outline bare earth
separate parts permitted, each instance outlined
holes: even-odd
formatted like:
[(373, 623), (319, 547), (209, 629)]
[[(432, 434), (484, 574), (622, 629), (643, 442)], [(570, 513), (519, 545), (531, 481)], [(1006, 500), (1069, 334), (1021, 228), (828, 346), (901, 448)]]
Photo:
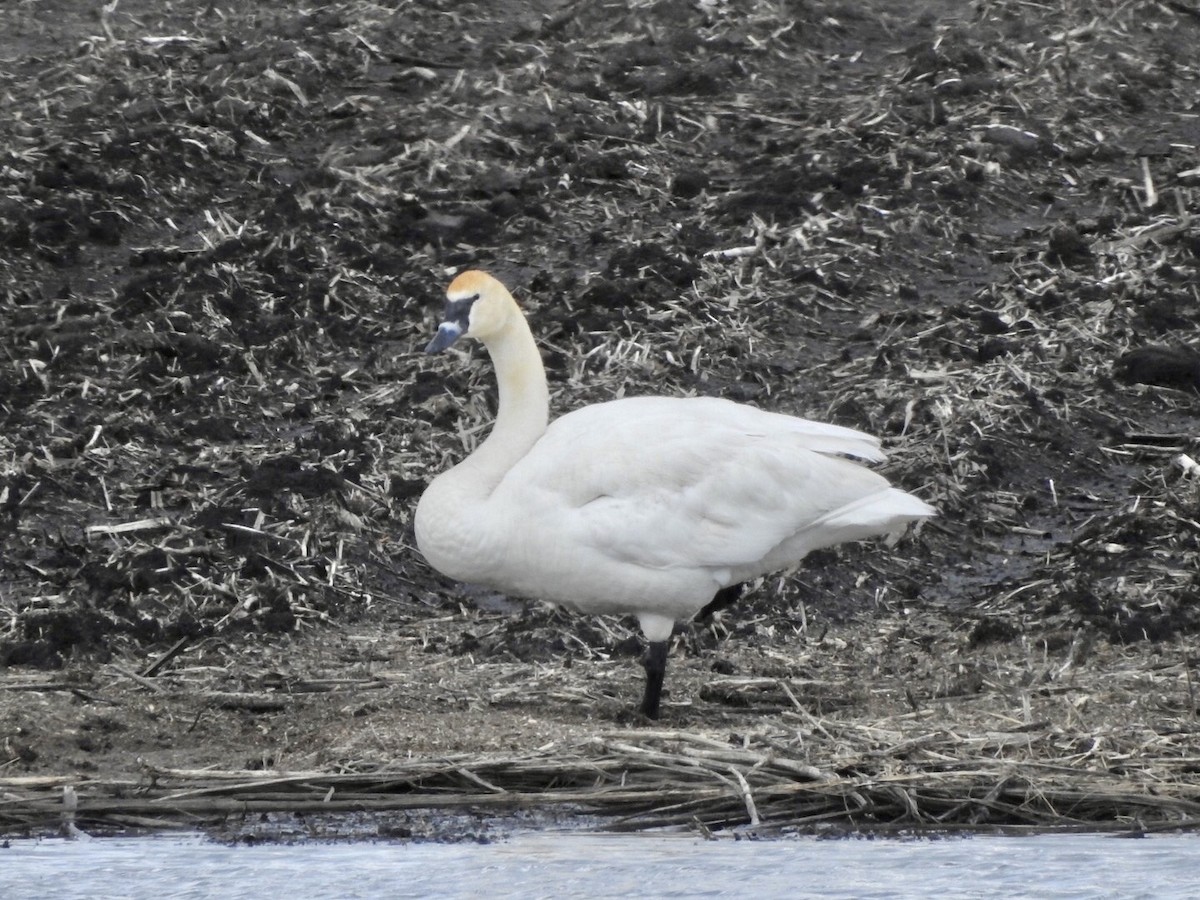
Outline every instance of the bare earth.
[[(206, 3), (123, 1), (110, 11), (64, 0), (36, 0), (0, 8), (0, 677), (0, 829), (18, 832), (52, 823), (64, 783), (84, 798), (125, 796), (217, 772), (356, 774), (451, 758), (458, 793), (553, 790), (481, 779), (471, 760), (578, 760), (714, 746), (790, 760), (860, 792), (887, 779), (895, 807), (875, 800), (846, 823), (1191, 825), (1199, 820), (1200, 467), (1196, 467), (1200, 256), (1200, 8), (1193, 2), (731, 2)], [(899, 542), (822, 551), (792, 576), (768, 579), (712, 623), (681, 628), (670, 658), (663, 720), (651, 726), (632, 715), (642, 686), (636, 622), (576, 617), (439, 579), (413, 548), (410, 518), (423, 485), (480, 439), (495, 401), (483, 353), (426, 359), (421, 353), (449, 276), (467, 266), (490, 269), (514, 287), (542, 341), (557, 411), (622, 395), (709, 393), (867, 430), (885, 438), (890, 479), (939, 507), (940, 517)], [(964, 804), (927, 805), (953, 762)], [(87, 823), (114, 828), (131, 821), (97, 812)], [(726, 771), (740, 815), (756, 818)]]

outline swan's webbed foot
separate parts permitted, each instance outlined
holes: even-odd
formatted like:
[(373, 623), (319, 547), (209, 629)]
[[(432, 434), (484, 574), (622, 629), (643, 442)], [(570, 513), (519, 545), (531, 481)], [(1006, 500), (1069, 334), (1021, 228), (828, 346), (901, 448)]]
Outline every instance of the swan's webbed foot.
[(646, 654), (642, 661), (646, 674), (645, 690), (640, 710), (641, 714), (651, 720), (659, 718), (660, 703), (666, 668), (669, 642), (665, 641), (649, 642)]
[(703, 623), (708, 621), (714, 613), (732, 605), (740, 599), (745, 589), (745, 583), (739, 583), (721, 589), (716, 593), (711, 601), (707, 604), (693, 617), (693, 621)]

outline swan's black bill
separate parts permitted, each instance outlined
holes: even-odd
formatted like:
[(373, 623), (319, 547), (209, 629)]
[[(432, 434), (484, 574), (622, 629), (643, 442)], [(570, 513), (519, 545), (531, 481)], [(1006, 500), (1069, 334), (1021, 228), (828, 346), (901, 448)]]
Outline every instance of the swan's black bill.
[(447, 321), (440, 324), (437, 333), (425, 348), (425, 352), (431, 354), (440, 352), (451, 346), (463, 334), (464, 330), (458, 323)]
[(446, 349), (456, 342), (468, 330), (472, 306), (479, 298), (479, 293), (456, 299), (447, 299), (443, 315), (443, 319), (439, 326), (437, 334), (425, 348), (426, 353), (437, 353)]

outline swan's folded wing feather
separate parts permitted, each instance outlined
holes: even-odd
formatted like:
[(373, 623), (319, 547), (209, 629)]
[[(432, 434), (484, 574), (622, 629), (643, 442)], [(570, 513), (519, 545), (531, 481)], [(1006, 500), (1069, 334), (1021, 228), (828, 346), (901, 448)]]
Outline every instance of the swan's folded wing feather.
[(616, 559), (654, 568), (685, 567), (736, 569), (753, 565), (770, 558), (777, 548), (804, 532), (816, 532), (823, 528), (844, 528), (870, 497), (888, 490), (873, 479), (879, 477), (849, 461), (826, 458), (798, 448), (783, 465), (766, 448), (750, 446), (729, 455), (679, 491), (622, 492), (618, 489), (587, 504), (578, 511), (578, 533), (594, 547)]
[(886, 479), (839, 455), (850, 454), (869, 459), (881, 458), (877, 440), (856, 431), (765, 412), (719, 400), (646, 398), (587, 407), (558, 420), (496, 489), (506, 502), (525, 504), (546, 540), (575, 541), (616, 560), (652, 568), (688, 567), (735, 568), (753, 565), (802, 530), (855, 515), (868, 496), (889, 491)]

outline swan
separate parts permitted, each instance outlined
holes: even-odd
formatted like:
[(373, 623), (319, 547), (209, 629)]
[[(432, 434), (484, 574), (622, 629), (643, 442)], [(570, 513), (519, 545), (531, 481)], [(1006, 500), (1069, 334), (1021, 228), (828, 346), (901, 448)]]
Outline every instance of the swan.
[(549, 393), (543, 364), (526, 318), (505, 285), (487, 273), (473, 269), (460, 274), (449, 284), (442, 321), (425, 352), (440, 353), (465, 335), (482, 341), (493, 363), (499, 390), (497, 417), (487, 438), (463, 461), (433, 479), (420, 498), (413, 522), (418, 549), (433, 568), (453, 580), (484, 585), (510, 595), (549, 601), (582, 613), (635, 615), (648, 644), (641, 714), (657, 719), (673, 624), (733, 601), (747, 580), (795, 566), (811, 550), (891, 532), (936, 513), (932, 507), (856, 461), (882, 461), (879, 439), (851, 429), (770, 412), (719, 398), (635, 397), (599, 403), (570, 412), (549, 424)]

